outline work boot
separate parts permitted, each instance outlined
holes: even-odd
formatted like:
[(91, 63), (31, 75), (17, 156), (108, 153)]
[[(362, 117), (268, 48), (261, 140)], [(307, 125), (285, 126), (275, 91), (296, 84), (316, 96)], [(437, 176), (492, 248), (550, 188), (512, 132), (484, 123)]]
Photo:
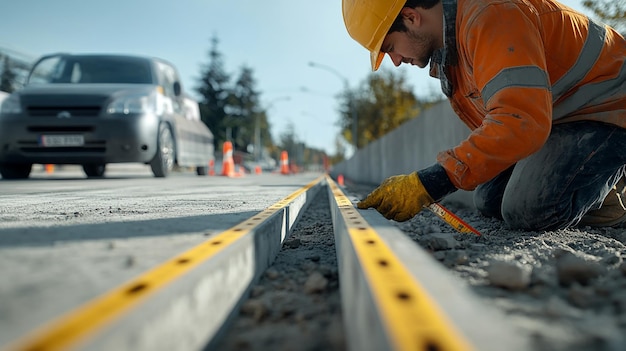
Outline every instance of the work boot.
[(578, 225), (580, 226), (607, 227), (619, 226), (626, 222), (626, 180), (623, 176), (614, 187), (610, 191), (606, 197), (600, 209), (590, 211), (584, 215)]

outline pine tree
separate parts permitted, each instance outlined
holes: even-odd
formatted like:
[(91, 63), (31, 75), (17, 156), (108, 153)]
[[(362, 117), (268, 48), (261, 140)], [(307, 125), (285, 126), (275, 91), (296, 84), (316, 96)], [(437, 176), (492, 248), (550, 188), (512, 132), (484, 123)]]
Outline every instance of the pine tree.
[(215, 36), (212, 40), (212, 45), (209, 54), (209, 61), (202, 71), (199, 81), (199, 85), (195, 90), (200, 95), (199, 104), (201, 119), (213, 133), (215, 137), (215, 144), (216, 150), (220, 150), (223, 143), (230, 138), (226, 124), (227, 114), (227, 105), (230, 92), (228, 85), (230, 77), (225, 71), (221, 53), (218, 50), (218, 40)]
[(256, 119), (262, 119), (262, 113), (259, 102), (259, 93), (256, 89), (256, 82), (253, 76), (253, 72), (251, 68), (243, 66), (232, 90), (228, 103), (231, 108), (232, 114), (228, 120), (229, 125), (237, 130), (237, 135), (233, 138), (236, 149), (243, 151), (248, 149), (248, 146), (255, 145), (255, 134), (257, 121), (260, 129), (262, 121)]

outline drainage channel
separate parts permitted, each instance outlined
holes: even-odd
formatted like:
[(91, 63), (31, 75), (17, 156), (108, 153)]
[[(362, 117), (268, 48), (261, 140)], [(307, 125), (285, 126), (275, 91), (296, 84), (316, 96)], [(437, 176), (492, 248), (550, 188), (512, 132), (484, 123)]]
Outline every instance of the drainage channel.
[(157, 267), (138, 278), (73, 311), (22, 339), (8, 350), (57, 350), (70, 348), (96, 350), (406, 350), (527, 350), (527, 345), (507, 324), (503, 317), (479, 301), (414, 242), (374, 211), (358, 211), (353, 202), (329, 176), (323, 176), (251, 218)]
[(284, 242), (281, 249), (272, 265), (263, 273), (258, 283), (251, 288), (248, 299), (243, 302), (230, 327), (218, 343), (214, 343), (207, 349), (224, 351), (267, 350), (290, 350), (299, 351), (316, 350), (339, 351), (346, 350), (345, 334), (342, 322), (337, 259), (328, 192), (320, 191), (294, 227), (292, 234)]

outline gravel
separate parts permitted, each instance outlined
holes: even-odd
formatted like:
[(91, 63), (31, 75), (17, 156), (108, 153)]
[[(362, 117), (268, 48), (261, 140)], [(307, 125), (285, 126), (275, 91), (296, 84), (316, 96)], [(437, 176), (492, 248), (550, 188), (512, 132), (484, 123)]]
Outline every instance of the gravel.
[[(477, 211), (461, 204), (443, 202), (445, 206), (482, 233), (482, 237), (457, 233), (432, 213), (424, 211), (409, 221), (395, 224), (428, 251), (453, 274), (463, 279), (479, 297), (503, 311), (515, 327), (530, 337), (535, 351), (584, 350), (624, 350), (626, 326), (626, 237), (624, 229), (606, 228), (584, 228), (537, 232), (529, 232), (509, 230), (502, 221), (481, 216)], [(445, 245), (438, 244), (446, 235), (448, 239)]]

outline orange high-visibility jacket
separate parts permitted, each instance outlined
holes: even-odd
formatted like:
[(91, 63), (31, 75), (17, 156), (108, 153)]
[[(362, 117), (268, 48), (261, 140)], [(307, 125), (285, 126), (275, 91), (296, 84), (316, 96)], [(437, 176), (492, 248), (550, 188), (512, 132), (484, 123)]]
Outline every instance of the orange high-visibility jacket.
[(552, 124), (583, 120), (603, 121), (626, 128), (626, 40), (613, 29), (592, 21), (588, 17), (552, 0), (458, 0), (455, 29), (458, 64), (449, 67), (448, 77), (455, 88), (449, 101), (460, 118), (472, 131), (468, 138), (454, 148), (439, 153), (437, 159), (445, 169), (453, 184), (460, 189), (471, 190), (494, 177), (520, 160), (539, 150), (548, 138)]

